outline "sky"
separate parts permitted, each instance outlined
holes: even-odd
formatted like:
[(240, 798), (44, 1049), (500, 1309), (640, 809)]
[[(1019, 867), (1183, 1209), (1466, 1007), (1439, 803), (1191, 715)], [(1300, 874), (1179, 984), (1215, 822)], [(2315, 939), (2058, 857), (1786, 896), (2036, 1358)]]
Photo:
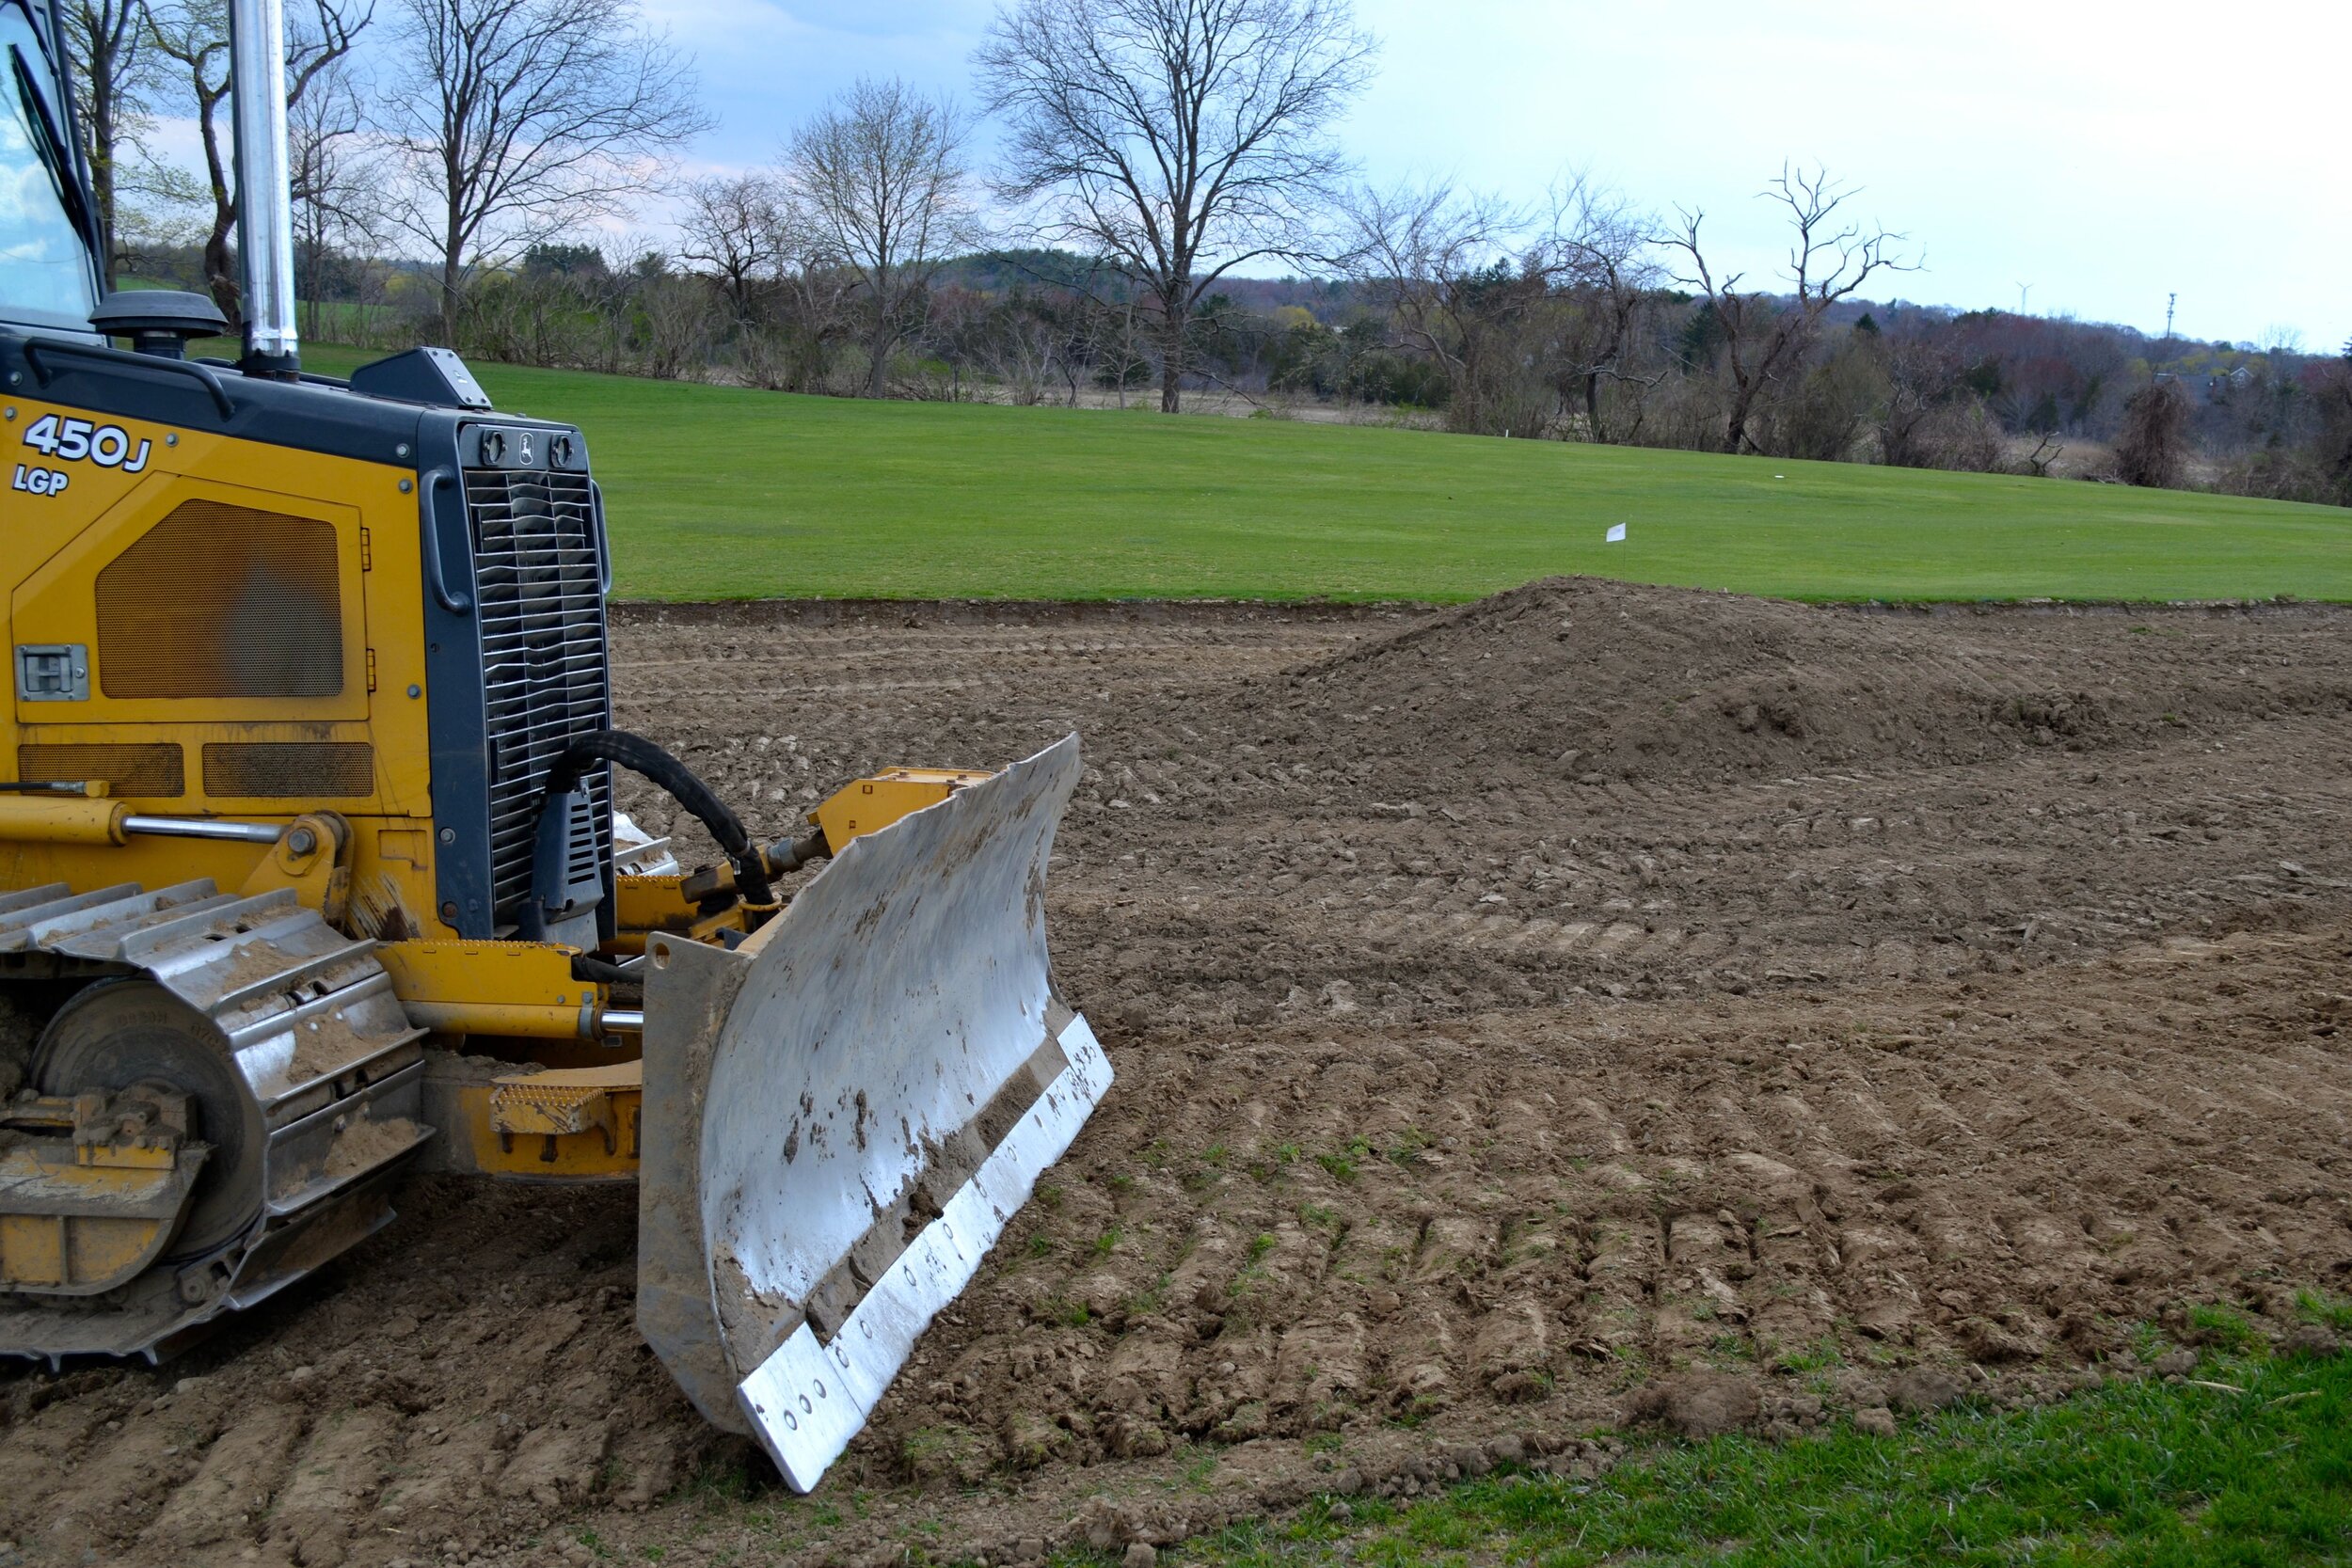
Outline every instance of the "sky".
[[(1378, 76), (1340, 133), (1368, 181), (1439, 178), (1528, 200), (1576, 168), (1662, 215), (1697, 208), (1729, 261), (1760, 281), (1786, 255), (1772, 211), (1756, 194), (1787, 160), (1825, 166), (1855, 188), (1854, 212), (1904, 235), (1923, 268), (1865, 293), (1967, 308), (2004, 307), (2162, 330), (2172, 293), (2180, 336), (2265, 342), (2284, 333), (2317, 353), (2352, 339), (2352, 165), (2344, 117), (2352, 8), (2342, 0), (2233, 0), (2225, 5), (1999, 0), (1357, 0), (1357, 17), (1382, 40)], [(988, 0), (640, 0), (648, 20), (694, 55), (718, 127), (689, 151), (692, 170), (742, 170), (771, 160), (792, 126), (860, 74), (887, 75), (969, 98), (971, 53), (995, 7)]]

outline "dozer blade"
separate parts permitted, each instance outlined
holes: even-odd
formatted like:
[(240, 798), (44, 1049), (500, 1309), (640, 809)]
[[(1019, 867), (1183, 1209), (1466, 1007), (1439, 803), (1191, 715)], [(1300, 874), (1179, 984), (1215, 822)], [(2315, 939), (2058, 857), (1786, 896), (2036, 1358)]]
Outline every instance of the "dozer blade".
[(661, 936), (648, 943), (638, 1317), (643, 1333), (707, 1419), (760, 1440), (794, 1489), (808, 1491), (858, 1432), (935, 1315), (965, 1287), (1043, 1169), (1059, 1158), (1110, 1085), (1111, 1069), (1087, 1024), (1051, 996), (1042, 898), (1051, 839), (1080, 770), (1075, 736), (845, 847), (779, 915), (733, 952)]

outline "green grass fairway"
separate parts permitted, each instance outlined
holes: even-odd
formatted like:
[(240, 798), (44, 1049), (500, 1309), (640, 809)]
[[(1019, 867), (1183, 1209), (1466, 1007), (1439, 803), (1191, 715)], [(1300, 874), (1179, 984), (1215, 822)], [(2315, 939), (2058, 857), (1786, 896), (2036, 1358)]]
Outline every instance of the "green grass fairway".
[[(1466, 599), (1556, 572), (1811, 598), (2352, 599), (2352, 511), (2114, 486), (1298, 423), (977, 405), (857, 402), (491, 365), (476, 369), (501, 407), (580, 423), (607, 495), (621, 596), (680, 599), (767, 596)], [(310, 367), (338, 374), (362, 357), (349, 349), (312, 348)], [(1625, 544), (1602, 542), (1615, 523), (1629, 525)]]

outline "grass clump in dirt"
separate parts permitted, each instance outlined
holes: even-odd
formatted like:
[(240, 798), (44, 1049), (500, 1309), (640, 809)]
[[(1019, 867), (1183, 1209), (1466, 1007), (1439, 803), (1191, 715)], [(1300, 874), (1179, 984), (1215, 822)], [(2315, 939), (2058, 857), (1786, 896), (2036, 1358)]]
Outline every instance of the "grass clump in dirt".
[(1509, 1474), (1469, 1483), (1406, 1507), (1370, 1499), (1323, 1499), (1288, 1523), (1244, 1525), (1184, 1548), (1180, 1563), (1251, 1568), (1349, 1562), (1394, 1568), (1492, 1562), (1540, 1562), (1550, 1568), (1626, 1561), (1752, 1568), (1869, 1563), (2265, 1564), (2343, 1561), (2352, 1544), (2352, 1356), (2272, 1359), (2256, 1351), (2208, 1355), (2189, 1382), (2116, 1382), (2054, 1405), (2010, 1410), (1965, 1406), (1908, 1424), (1891, 1440), (1842, 1429), (1779, 1447), (1744, 1435), (1640, 1450), (1595, 1482)]
[(1371, 1140), (1359, 1135), (1351, 1139), (1343, 1149), (1316, 1155), (1316, 1161), (1334, 1180), (1343, 1182), (1353, 1182), (1359, 1175), (1359, 1165), (1372, 1155)]
[(2308, 1291), (2297, 1292), (2296, 1304), (2298, 1314), (2309, 1322), (2341, 1334), (2352, 1333), (2352, 1299)]

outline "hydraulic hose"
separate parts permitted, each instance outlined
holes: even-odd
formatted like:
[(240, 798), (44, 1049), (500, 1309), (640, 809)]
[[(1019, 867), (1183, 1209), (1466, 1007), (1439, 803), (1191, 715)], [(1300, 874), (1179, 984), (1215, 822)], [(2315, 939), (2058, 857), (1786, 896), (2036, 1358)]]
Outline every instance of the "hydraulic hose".
[(773, 899), (767, 862), (734, 812), (681, 761), (654, 743), (626, 731), (601, 730), (577, 737), (548, 775), (548, 792), (551, 799), (575, 789), (581, 771), (593, 763), (604, 760), (630, 769), (664, 790), (707, 829), (733, 867), (737, 890), (749, 904), (770, 904)]

